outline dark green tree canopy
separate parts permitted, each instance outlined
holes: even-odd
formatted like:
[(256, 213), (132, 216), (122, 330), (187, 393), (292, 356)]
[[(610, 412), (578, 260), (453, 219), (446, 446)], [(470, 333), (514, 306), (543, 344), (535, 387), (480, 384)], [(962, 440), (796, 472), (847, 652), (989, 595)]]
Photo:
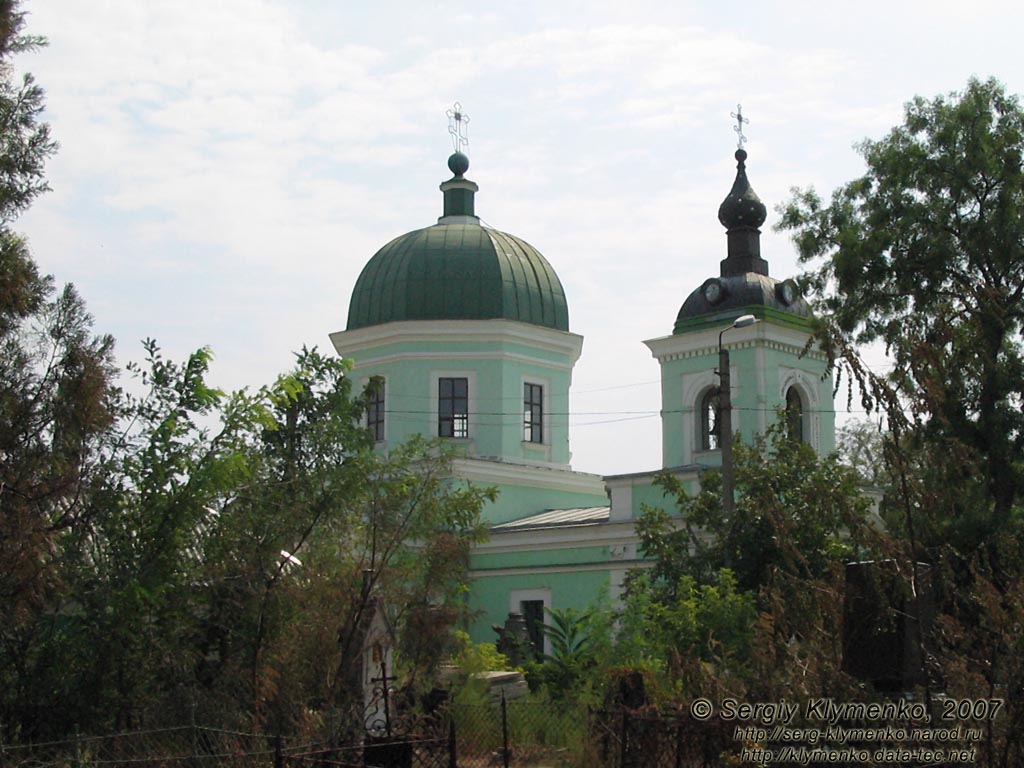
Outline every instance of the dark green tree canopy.
[(914, 426), (936, 443), (946, 442), (949, 452), (968, 451), (976, 478), (988, 494), (993, 521), (1005, 520), (1021, 490), (1021, 452), (1024, 447), (1024, 360), (1020, 351), (1024, 311), (1024, 116), (1017, 98), (1007, 94), (999, 82), (971, 80), (964, 91), (929, 100), (918, 97), (906, 105), (905, 121), (884, 138), (859, 145), (868, 167), (864, 175), (836, 190), (827, 205), (812, 190), (798, 191), (784, 209), (780, 228), (791, 230), (802, 261), (813, 265), (804, 282), (825, 322), (820, 336), (835, 358), (844, 358), (852, 375), (869, 380), (871, 373), (854, 362), (853, 345), (883, 341), (896, 363), (886, 381), (865, 381), (868, 405), (886, 405), (894, 427)]
[(14, 80), (10, 54), (40, 46), (42, 40), (22, 35), (23, 15), (14, 2), (0, 2), (0, 627), (0, 652), (21, 653), (19, 628), (31, 616), (55, 582), (52, 571), (56, 537), (78, 521), (98, 457), (99, 446), (113, 420), (112, 339), (92, 336), (91, 320), (74, 289), (69, 286), (56, 294), (52, 279), (39, 273), (24, 239), (11, 229), (12, 220), (46, 187), (42, 166), (56, 148), (41, 117), (44, 92), (27, 76)]

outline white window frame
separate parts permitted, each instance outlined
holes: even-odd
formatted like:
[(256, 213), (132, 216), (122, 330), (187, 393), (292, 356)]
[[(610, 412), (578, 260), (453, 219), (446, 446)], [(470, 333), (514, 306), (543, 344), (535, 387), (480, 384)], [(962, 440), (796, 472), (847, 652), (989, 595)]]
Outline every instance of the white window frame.
[(779, 401), (784, 411), (786, 406), (786, 395), (791, 387), (795, 387), (801, 399), (803, 442), (812, 447), (817, 453), (821, 453), (821, 419), (818, 383), (813, 375), (800, 369), (792, 368), (785, 368), (780, 371)]
[[(527, 445), (547, 447), (551, 445), (551, 385), (549, 379), (532, 375), (526, 375), (521, 377), (519, 388), (519, 411), (518, 426), (521, 442)], [(542, 417), (541, 442), (526, 441), (525, 437), (524, 420), (524, 399), (525, 387), (528, 383), (542, 387)]]
[[(509, 612), (521, 614), (521, 603), (527, 601), (542, 601), (544, 608), (544, 621), (546, 625), (549, 612), (552, 606), (552, 591), (550, 587), (541, 588), (510, 590), (509, 595)], [(551, 650), (550, 640), (545, 632), (543, 636), (543, 653), (550, 656)]]
[[(381, 378), (384, 383), (384, 395), (383, 426), (382, 425), (383, 436), (380, 440), (376, 440), (376, 444), (386, 444), (389, 432), (388, 413), (388, 401), (390, 392), (389, 387), (389, 380), (387, 375), (382, 373), (376, 373), (360, 377), (360, 385), (364, 391), (372, 378)], [(363, 422), (365, 427), (369, 428), (369, 412), (364, 414)]]
[[(682, 375), (682, 404), (683, 455), (680, 464), (687, 465), (693, 463), (698, 454), (717, 454), (719, 449), (704, 450), (702, 446), (701, 423), (700, 409), (704, 395), (709, 389), (718, 389), (720, 385), (717, 373), (713, 369)], [(735, 391), (735, 378), (732, 385)]]
[(472, 370), (453, 370), (445, 369), (443, 370), (432, 370), (430, 374), (430, 393), (431, 415), (430, 430), (429, 434), (433, 437), (439, 437), (439, 381), (444, 378), (465, 378), (467, 382), (467, 436), (463, 438), (454, 437), (444, 438), (448, 440), (467, 441), (476, 438), (478, 424), (477, 411), (477, 399), (476, 372)]

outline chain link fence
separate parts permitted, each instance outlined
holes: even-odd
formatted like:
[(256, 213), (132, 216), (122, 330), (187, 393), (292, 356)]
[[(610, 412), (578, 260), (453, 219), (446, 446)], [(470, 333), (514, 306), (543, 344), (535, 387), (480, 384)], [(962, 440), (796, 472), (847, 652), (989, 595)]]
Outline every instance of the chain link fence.
[(723, 757), (736, 751), (737, 747), (730, 730), (722, 721), (696, 721), (687, 715), (673, 712), (667, 713), (655, 710), (635, 710), (621, 709), (610, 711), (594, 711), (590, 713), (589, 748), (592, 764), (607, 768), (711, 768), (723, 765)]
[(485, 766), (543, 766), (553, 768), (582, 765), (587, 739), (587, 710), (582, 705), (551, 701), (533, 702), (519, 700), (507, 701), (501, 699), (493, 704), (467, 705), (452, 704), (450, 715), (455, 727), (458, 762), (460, 768), (479, 768)]
[(491, 704), (454, 704), (428, 718), (402, 721), (402, 727), (391, 734), (365, 734), (349, 743), (338, 743), (325, 731), (322, 741), (297, 734), (288, 738), (196, 726), (150, 730), (21, 745), (0, 743), (0, 768), (99, 768), (106, 765), (121, 768), (314, 768), (605, 768), (706, 768), (719, 765), (722, 757), (735, 744), (720, 723), (700, 723), (679, 715), (648, 711), (592, 711), (579, 704), (551, 701), (500, 700)]
[(179, 727), (118, 733), (102, 736), (79, 736), (65, 740), (27, 744), (0, 744), (0, 768), (83, 768), (87, 766), (117, 766), (123, 768), (154, 768), (190, 766), (197, 768), (260, 766), (274, 766), (275, 740), (264, 736), (196, 726)]

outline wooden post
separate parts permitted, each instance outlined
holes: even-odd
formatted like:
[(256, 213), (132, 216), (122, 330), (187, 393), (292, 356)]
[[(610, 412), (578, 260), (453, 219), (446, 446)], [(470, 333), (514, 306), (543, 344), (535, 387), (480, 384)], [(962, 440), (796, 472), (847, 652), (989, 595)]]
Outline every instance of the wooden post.
[(626, 768), (627, 747), (628, 735), (628, 710), (624, 708), (622, 710), (622, 726), (620, 736), (620, 757), (619, 768)]
[(277, 734), (274, 739), (274, 768), (284, 768), (284, 758), (283, 754), (284, 748), (284, 738), (279, 734)]
[(719, 439), (721, 447), (723, 507), (725, 512), (732, 512), (735, 504), (734, 497), (733, 436), (732, 420), (730, 356), (728, 350), (721, 346), (721, 334), (720, 337), (719, 364), (720, 389), (719, 394)]
[(502, 736), (503, 738), (503, 764), (504, 768), (510, 768), (510, 754), (508, 733), (507, 710), (507, 706), (504, 688), (502, 688), (501, 695)]

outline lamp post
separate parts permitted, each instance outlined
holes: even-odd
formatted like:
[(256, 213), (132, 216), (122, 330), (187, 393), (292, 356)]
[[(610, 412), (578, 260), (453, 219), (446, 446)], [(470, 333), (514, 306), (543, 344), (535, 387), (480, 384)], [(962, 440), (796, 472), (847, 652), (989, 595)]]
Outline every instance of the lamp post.
[(722, 337), (724, 333), (732, 329), (746, 327), (758, 321), (752, 314), (739, 316), (729, 327), (720, 330), (718, 344), (719, 366), (718, 374), (720, 379), (718, 427), (721, 450), (723, 506), (724, 511), (731, 512), (734, 508), (734, 472), (732, 450), (733, 435), (731, 421), (731, 380), (729, 351), (723, 347)]

